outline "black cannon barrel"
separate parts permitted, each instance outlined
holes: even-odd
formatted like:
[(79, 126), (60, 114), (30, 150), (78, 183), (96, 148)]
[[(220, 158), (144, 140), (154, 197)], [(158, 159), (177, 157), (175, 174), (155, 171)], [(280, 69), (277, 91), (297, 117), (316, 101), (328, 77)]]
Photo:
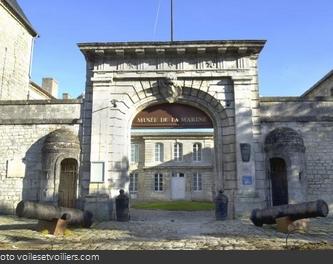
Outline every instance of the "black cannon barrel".
[(263, 209), (254, 209), (251, 214), (250, 218), (254, 225), (258, 226), (262, 226), (264, 224), (276, 224), (276, 218), (288, 216), (290, 219), (295, 220), (306, 218), (321, 217), (326, 217), (329, 211), (328, 206), (326, 202), (322, 200), (318, 200), (316, 201), (307, 202), (296, 204), (291, 204), (276, 206), (271, 207)]
[(50, 220), (61, 218), (64, 214), (67, 215), (68, 223), (69, 225), (73, 225), (80, 226), (88, 228), (92, 225), (92, 218), (93, 216), (91, 212), (72, 208), (58, 207), (53, 205), (33, 202), (27, 201), (21, 201), (16, 208), (16, 215), (19, 217), (24, 217), (34, 219), (52, 221)]

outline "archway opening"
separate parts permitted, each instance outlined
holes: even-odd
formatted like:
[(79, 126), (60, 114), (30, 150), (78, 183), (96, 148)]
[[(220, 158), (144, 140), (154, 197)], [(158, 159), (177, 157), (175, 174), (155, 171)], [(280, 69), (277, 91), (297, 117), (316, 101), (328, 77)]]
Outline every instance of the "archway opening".
[(77, 186), (78, 168), (78, 164), (77, 160), (69, 158), (68, 159), (64, 159), (61, 163), (60, 168), (60, 179), (58, 195), (58, 205), (63, 207), (74, 208), (75, 206), (76, 201), (77, 197)]
[(130, 179), (129, 190), (132, 197), (141, 200), (211, 200), (214, 181), (215, 160), (214, 157), (214, 129), (212, 120), (205, 112), (198, 108), (190, 105), (177, 103), (164, 103), (147, 107), (136, 115), (132, 122), (131, 137), (130, 162)]
[(280, 158), (273, 158), (271, 159), (270, 160), (271, 183), (272, 197), (272, 205), (275, 206), (281, 205), (288, 204), (288, 190), (287, 169), (286, 164), (284, 160)]

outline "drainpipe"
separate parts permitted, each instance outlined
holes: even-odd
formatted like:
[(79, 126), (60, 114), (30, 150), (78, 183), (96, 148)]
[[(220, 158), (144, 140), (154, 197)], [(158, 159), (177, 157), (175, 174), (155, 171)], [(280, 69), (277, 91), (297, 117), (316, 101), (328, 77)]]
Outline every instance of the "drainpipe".
[(0, 100), (2, 99), (3, 89), (4, 80), (5, 76), (5, 71), (6, 67), (7, 55), (8, 49), (9, 48), (5, 47), (5, 51), (3, 61), (3, 69), (1, 79), (0, 94)]
[[(32, 73), (32, 69), (33, 57), (34, 51), (35, 39), (39, 37), (37, 34), (36, 36), (32, 38), (31, 45), (30, 63), (29, 66), (29, 81), (30, 83)], [(28, 89), (27, 100), (29, 100), (29, 91)]]
[(31, 79), (32, 68), (33, 58), (34, 47), (35, 41), (36, 38), (39, 37), (38, 34), (37, 36), (32, 38), (31, 49), (30, 63), (29, 68), (29, 79)]

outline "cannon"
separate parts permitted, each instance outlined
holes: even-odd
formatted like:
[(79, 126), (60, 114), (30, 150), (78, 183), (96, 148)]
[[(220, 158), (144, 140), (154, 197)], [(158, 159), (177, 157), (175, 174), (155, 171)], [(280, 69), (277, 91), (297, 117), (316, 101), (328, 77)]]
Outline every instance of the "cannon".
[(17, 204), (16, 210), (16, 215), (19, 217), (23, 217), (47, 221), (52, 221), (55, 219), (65, 219), (69, 225), (76, 226), (80, 226), (88, 228), (92, 225), (92, 220), (93, 214), (90, 212), (72, 208), (58, 207), (53, 205), (33, 202), (27, 201), (22, 201)]
[(295, 221), (301, 219), (307, 218), (322, 217), (326, 217), (329, 211), (328, 206), (326, 202), (322, 200), (318, 200), (316, 201), (307, 202), (296, 204), (291, 204), (276, 206), (271, 207), (263, 209), (254, 209), (251, 214), (250, 218), (254, 225), (261, 227), (264, 224), (276, 224), (276, 218), (287, 217), (292, 221)]

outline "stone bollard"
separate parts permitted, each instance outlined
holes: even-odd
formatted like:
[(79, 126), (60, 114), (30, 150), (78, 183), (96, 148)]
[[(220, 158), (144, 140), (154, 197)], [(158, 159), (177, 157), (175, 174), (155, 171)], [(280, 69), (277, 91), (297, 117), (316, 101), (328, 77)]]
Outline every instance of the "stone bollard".
[(116, 199), (116, 220), (124, 222), (129, 221), (130, 217), (129, 212), (129, 198), (124, 192), (124, 190), (119, 190), (120, 194)]
[(228, 198), (227, 196), (223, 194), (223, 190), (220, 190), (217, 196), (214, 201), (215, 203), (215, 212), (216, 220), (226, 220), (228, 215)]

